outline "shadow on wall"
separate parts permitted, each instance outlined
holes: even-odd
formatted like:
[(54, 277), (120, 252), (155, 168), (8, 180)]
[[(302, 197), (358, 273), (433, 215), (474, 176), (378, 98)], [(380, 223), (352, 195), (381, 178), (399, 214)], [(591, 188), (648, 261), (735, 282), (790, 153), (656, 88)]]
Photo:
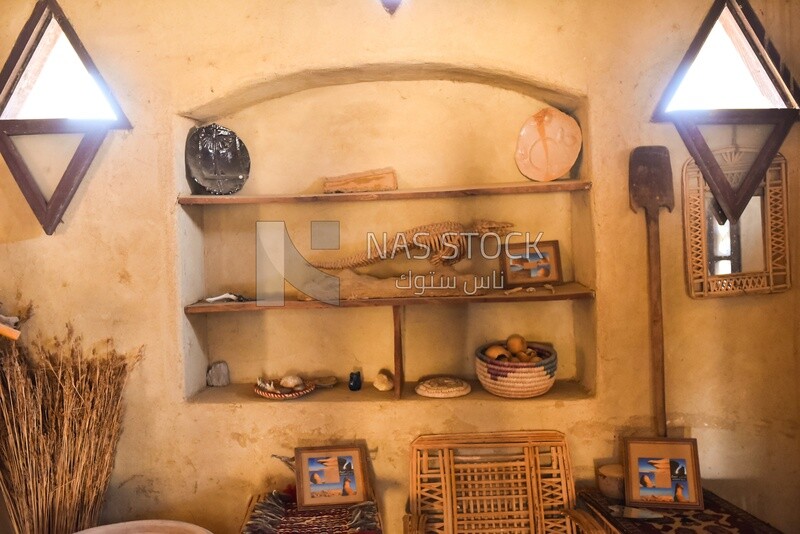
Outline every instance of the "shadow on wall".
[[(703, 487), (732, 502), (737, 506), (755, 515), (759, 516), (759, 510), (765, 509), (764, 500), (764, 496), (752, 491), (754, 487), (758, 485), (758, 480), (752, 477), (751, 478), (729, 479), (703, 479)], [(763, 516), (761, 519), (767, 520)]]

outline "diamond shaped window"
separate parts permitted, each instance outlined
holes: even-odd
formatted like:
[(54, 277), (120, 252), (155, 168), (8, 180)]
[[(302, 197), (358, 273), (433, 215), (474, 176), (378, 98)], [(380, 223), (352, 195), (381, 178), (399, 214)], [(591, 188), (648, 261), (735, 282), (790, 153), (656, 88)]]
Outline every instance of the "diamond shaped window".
[[(56, 0), (38, 0), (0, 73), (0, 151), (29, 205), (47, 234), (52, 234), (61, 220), (108, 132), (113, 129), (131, 129), (130, 124)], [(65, 161), (52, 162), (56, 151), (62, 156), (65, 145), (53, 134), (72, 134), (74, 154)], [(43, 149), (54, 138), (59, 145), (59, 151)]]
[[(752, 196), (764, 179), (765, 173), (800, 113), (798, 106), (798, 85), (767, 36), (765, 30), (747, 0), (716, 0), (660, 100), (653, 120), (673, 122), (712, 192), (718, 205), (719, 222), (723, 224), (727, 218), (735, 224), (747, 207)], [(713, 150), (724, 148), (711, 146), (701, 130), (700, 125), (724, 125), (731, 130), (730, 139), (736, 140), (738, 127), (756, 125), (755, 129), (767, 128), (765, 139), (752, 164), (740, 183), (731, 184), (713, 156)]]

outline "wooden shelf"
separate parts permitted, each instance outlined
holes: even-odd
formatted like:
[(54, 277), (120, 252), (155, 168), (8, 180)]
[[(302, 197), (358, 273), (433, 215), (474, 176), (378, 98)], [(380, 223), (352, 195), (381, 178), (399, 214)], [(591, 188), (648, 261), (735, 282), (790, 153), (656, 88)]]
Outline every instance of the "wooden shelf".
[[(243, 302), (208, 303), (201, 301), (184, 307), (186, 315), (226, 313), (248, 313), (281, 310), (327, 309), (382, 306), (392, 308), (394, 327), (394, 366), (395, 388), (389, 392), (379, 392), (367, 383), (360, 392), (350, 392), (344, 384), (330, 390), (318, 390), (303, 398), (279, 402), (281, 406), (311, 402), (390, 402), (402, 398), (407, 401), (418, 402), (487, 401), (508, 402), (509, 399), (493, 396), (476, 383), (471, 394), (457, 399), (430, 399), (418, 396), (413, 391), (414, 384), (405, 383), (402, 312), (404, 305), (455, 305), (489, 303), (539, 302), (592, 299), (596, 296), (594, 290), (577, 282), (570, 282), (549, 288), (539, 287), (533, 293), (525, 290), (507, 294), (502, 290), (492, 290), (482, 295), (437, 296), (433, 295), (343, 300), (337, 306), (314, 300), (297, 300), (296, 295), (287, 295), (282, 306), (264, 306), (255, 301)], [(480, 196), (560, 193), (590, 191), (592, 182), (576, 180), (558, 180), (551, 182), (518, 182), (398, 190), (392, 191), (327, 194), (320, 193), (256, 195), (192, 195), (178, 197), (178, 204), (186, 206), (219, 206), (289, 204), (299, 204), (321, 202), (349, 202), (449, 198), (464, 198)], [(236, 384), (223, 388), (207, 388), (190, 399), (193, 404), (211, 404), (276, 403), (257, 396), (251, 384)], [(530, 400), (537, 402), (587, 399), (590, 395), (579, 382), (557, 381), (552, 390), (542, 397)]]
[(278, 203), (333, 202), (394, 200), (500, 195), (525, 194), (583, 191), (591, 189), (591, 182), (572, 180), (548, 182), (516, 182), (482, 185), (410, 189), (390, 191), (324, 194), (320, 193), (304, 194), (260, 195), (200, 195), (182, 196), (177, 199), (180, 205), (248, 205)]
[(338, 307), (318, 301), (300, 301), (287, 299), (283, 306), (259, 306), (256, 301), (242, 302), (209, 303), (203, 302), (187, 305), (184, 309), (186, 314), (230, 313), (247, 312), (262, 312), (271, 310), (337, 308), (384, 306), (486, 303), (571, 300), (594, 298), (594, 290), (575, 282), (554, 286), (553, 291), (540, 287), (533, 293), (529, 293), (524, 290), (506, 295), (503, 291), (499, 290), (483, 295), (467, 296), (431, 296), (409, 297), (342, 300)]
[[(260, 404), (266, 407), (272, 405), (284, 409), (294, 404), (320, 403), (327, 402), (335, 403), (346, 402), (378, 402), (395, 403), (396, 399), (392, 391), (382, 392), (375, 389), (371, 383), (364, 383), (361, 390), (354, 392), (349, 390), (346, 383), (339, 382), (334, 388), (328, 389), (320, 388), (305, 396), (295, 399), (278, 401), (259, 397), (253, 392), (254, 385), (237, 383), (224, 387), (208, 387), (190, 398), (190, 402), (196, 404), (225, 404), (229, 405)], [(556, 402), (587, 399), (592, 395), (577, 381), (557, 380), (551, 390), (542, 396), (529, 399), (509, 399), (496, 396), (486, 392), (478, 382), (470, 381), (473, 390), (466, 396), (448, 399), (425, 398), (414, 393), (415, 383), (406, 383), (403, 389), (402, 402), (411, 402), (444, 403), (473, 401), (482, 403), (487, 402)]]

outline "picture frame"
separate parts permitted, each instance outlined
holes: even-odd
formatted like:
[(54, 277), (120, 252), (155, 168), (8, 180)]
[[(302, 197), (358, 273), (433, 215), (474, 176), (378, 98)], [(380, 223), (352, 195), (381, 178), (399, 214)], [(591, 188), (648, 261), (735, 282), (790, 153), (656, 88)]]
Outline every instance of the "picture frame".
[(702, 488), (696, 440), (692, 438), (625, 438), (624, 444), (625, 500), (627, 506), (642, 506), (650, 508), (659, 508), (704, 509)]
[(540, 241), (535, 245), (528, 243), (512, 243), (502, 247), (500, 258), (500, 265), (505, 287), (509, 288), (518, 287), (530, 287), (547, 284), (557, 284), (563, 282), (559, 244), (557, 240), (551, 241)]
[(367, 455), (363, 446), (355, 445), (339, 446), (307, 447), (295, 449), (295, 461), (298, 510), (351, 505), (367, 501), (371, 493), (367, 471)]

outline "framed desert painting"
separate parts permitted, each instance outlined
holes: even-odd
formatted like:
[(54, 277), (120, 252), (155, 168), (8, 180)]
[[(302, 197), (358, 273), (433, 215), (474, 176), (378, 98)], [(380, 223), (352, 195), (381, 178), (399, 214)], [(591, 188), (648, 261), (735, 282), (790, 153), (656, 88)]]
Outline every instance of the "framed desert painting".
[(500, 256), (501, 268), (504, 280), (504, 287), (522, 287), (546, 284), (553, 284), (562, 282), (561, 260), (558, 241), (541, 241), (534, 246), (527, 243), (514, 243), (504, 247)]
[(359, 446), (334, 446), (330, 447), (298, 448), (295, 451), (295, 462), (297, 486), (297, 501), (299, 509), (348, 505), (367, 501), (370, 494), (368, 481), (365, 450)]
[(626, 438), (625, 443), (625, 487), (626, 505), (633, 506), (696, 509), (704, 509), (696, 439), (648, 438)]

